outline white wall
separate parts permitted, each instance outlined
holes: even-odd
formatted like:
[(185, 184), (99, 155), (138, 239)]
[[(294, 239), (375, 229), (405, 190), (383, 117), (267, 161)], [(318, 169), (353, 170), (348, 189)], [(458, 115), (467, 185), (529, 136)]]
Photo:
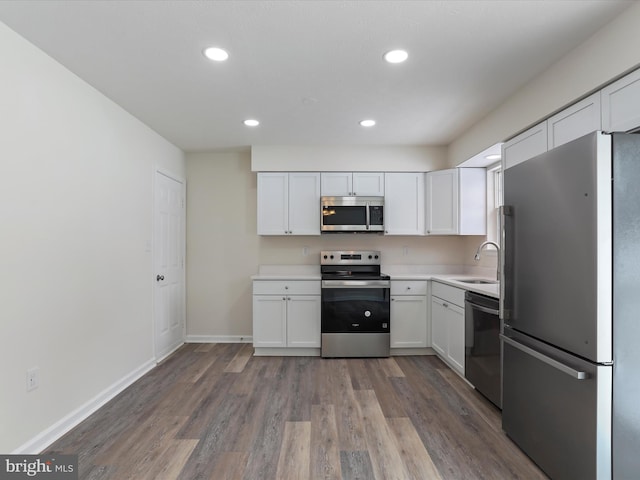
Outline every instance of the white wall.
[(374, 171), (423, 172), (440, 169), (447, 168), (447, 151), (445, 147), (437, 146), (252, 146), (251, 171), (344, 171), (348, 169), (352, 171)]
[[(257, 200), (256, 173), (251, 171), (251, 156), (248, 151), (240, 152), (187, 154), (187, 336), (232, 337), (252, 335), (252, 291), (250, 276), (257, 273), (260, 265), (319, 265), (319, 251), (326, 249), (380, 249), (386, 264), (421, 265), (453, 265), (462, 268), (464, 264), (473, 264), (473, 255), (464, 255), (469, 248), (464, 237), (396, 237), (372, 235), (288, 236), (258, 236), (256, 229)], [(309, 255), (303, 257), (303, 247), (308, 247)], [(408, 247), (408, 254), (404, 255), (404, 246)]]
[(498, 108), (458, 138), (449, 147), (448, 158), (450, 166), (455, 166), (495, 143), (505, 140), (591, 92), (598, 89), (624, 73), (640, 65), (640, 3), (636, 3), (582, 44), (513, 95)]
[[(0, 452), (32, 450), (46, 438), (38, 435), (127, 376), (153, 364), (152, 295), (152, 254), (147, 248), (152, 242), (153, 170), (157, 165), (184, 177), (184, 154), (84, 82), (0, 23), (0, 57), (3, 63), (0, 78), (0, 209), (2, 258), (0, 278)], [(40, 388), (26, 393), (26, 370), (36, 366), (40, 369)]]

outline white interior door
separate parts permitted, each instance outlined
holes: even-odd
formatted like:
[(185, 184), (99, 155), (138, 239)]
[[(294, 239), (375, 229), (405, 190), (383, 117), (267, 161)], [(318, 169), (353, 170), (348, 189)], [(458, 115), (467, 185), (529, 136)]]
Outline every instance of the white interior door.
[(185, 330), (184, 249), (185, 226), (184, 201), (184, 183), (157, 171), (155, 177), (154, 250), (154, 321), (155, 353), (156, 359), (160, 360), (184, 342)]

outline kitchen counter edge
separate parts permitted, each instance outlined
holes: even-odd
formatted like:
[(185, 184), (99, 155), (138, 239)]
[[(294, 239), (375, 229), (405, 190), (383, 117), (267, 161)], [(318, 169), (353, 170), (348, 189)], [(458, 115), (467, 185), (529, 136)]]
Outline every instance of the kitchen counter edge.
[[(428, 280), (437, 281), (461, 289), (490, 296), (495, 298), (499, 298), (499, 284), (470, 284), (457, 281), (457, 279), (488, 279), (472, 275), (458, 274), (422, 274), (412, 273), (402, 274), (391, 274), (391, 280), (398, 280), (413, 281)], [(280, 280), (303, 281), (321, 281), (321, 274), (257, 274), (251, 276), (251, 280), (264, 281), (276, 281)]]

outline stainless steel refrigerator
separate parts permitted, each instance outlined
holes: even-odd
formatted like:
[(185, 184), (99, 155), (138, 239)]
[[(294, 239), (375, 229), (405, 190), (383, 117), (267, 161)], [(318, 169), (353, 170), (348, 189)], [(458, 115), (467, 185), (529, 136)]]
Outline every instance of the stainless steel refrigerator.
[(503, 431), (553, 479), (640, 479), (640, 135), (594, 132), (506, 170), (504, 174), (503, 265), (501, 317), (504, 323), (503, 346)]

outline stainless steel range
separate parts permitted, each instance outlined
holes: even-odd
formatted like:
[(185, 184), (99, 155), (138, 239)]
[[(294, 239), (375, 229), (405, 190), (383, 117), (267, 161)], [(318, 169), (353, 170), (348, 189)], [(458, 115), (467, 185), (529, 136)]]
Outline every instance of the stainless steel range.
[(321, 251), (322, 300), (321, 307), (321, 357), (388, 357), (390, 353), (390, 277), (380, 273), (381, 256), (379, 251)]

